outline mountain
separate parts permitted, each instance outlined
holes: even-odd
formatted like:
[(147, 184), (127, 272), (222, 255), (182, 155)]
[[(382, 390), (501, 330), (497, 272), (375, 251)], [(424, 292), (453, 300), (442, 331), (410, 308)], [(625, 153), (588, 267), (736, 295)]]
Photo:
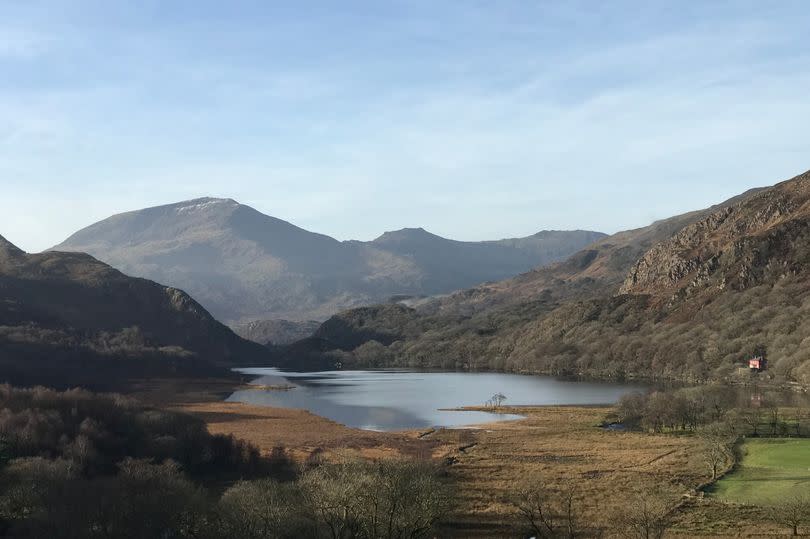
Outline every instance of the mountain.
[(61, 385), (69, 379), (176, 372), (194, 374), (197, 369), (210, 371), (221, 367), (270, 361), (268, 350), (242, 339), (216, 320), (201, 306), (183, 291), (143, 279), (129, 277), (86, 254), (58, 252), (27, 254), (0, 236), (0, 371), (4, 380), (36, 380), (39, 384), (50, 378)]
[(295, 344), (299, 357), (308, 344), (314, 351), (306, 359), (324, 364), (427, 367), (501, 370), (615, 378), (638, 377), (685, 381), (750, 380), (744, 360), (756, 351), (766, 350), (771, 366), (761, 377), (810, 384), (810, 362), (806, 338), (810, 333), (810, 171), (769, 188), (753, 190), (711, 208), (660, 221), (648, 227), (606, 237), (562, 262), (500, 282), (484, 285), (408, 308), (402, 305), (380, 305), (340, 313), (323, 324), (312, 339)]
[(316, 321), (263, 320), (238, 324), (233, 326), (233, 331), (242, 338), (258, 343), (269, 345), (286, 345), (306, 338), (314, 334), (319, 327), (321, 323)]
[(579, 230), (571, 231), (543, 231), (529, 237), (477, 242), (465, 242), (449, 240), (430, 233), (421, 228), (387, 232), (370, 243), (374, 246), (412, 260), (428, 277), (426, 286), (421, 292), (425, 294), (445, 293), (484, 282), (505, 279), (532, 268), (549, 264), (566, 258), (579, 249), (605, 237), (603, 233)]
[(620, 232), (597, 241), (560, 262), (537, 268), (509, 279), (462, 290), (443, 298), (431, 298), (420, 303), (420, 311), (468, 315), (497, 308), (523, 303), (531, 299), (542, 299), (556, 302), (587, 299), (616, 293), (634, 263), (654, 245), (671, 237), (688, 224), (701, 220), (717, 211), (731, 206), (761, 191), (761, 189), (753, 189), (715, 206), (660, 220), (646, 227)]
[(503, 279), (542, 264), (562, 259), (605, 235), (593, 232), (542, 232), (531, 237), (490, 242), (464, 242), (448, 240), (416, 228), (386, 233), (371, 242), (339, 241), (327, 236), (309, 232), (229, 199), (205, 198), (116, 215), (76, 232), (55, 250), (86, 252), (128, 274), (147, 278), (187, 290), (218, 318), (232, 324), (270, 319), (322, 320), (340, 310), (401, 297), (441, 294), (494, 279)]

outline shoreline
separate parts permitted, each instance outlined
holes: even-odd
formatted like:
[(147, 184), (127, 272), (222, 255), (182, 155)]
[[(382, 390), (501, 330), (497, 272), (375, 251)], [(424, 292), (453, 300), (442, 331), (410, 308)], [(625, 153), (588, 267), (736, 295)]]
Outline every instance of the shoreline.
[[(387, 432), (358, 430), (301, 409), (258, 406), (221, 400), (231, 392), (245, 385), (235, 380), (176, 380), (141, 381), (130, 395), (152, 405), (190, 414), (203, 420), (211, 433), (235, 436), (251, 443), (267, 456), (283, 447), (284, 453), (300, 465), (322, 460), (327, 462), (345, 458), (381, 459), (388, 458), (412, 458), (433, 460), (441, 465), (457, 490), (458, 504), (441, 530), (441, 536), (466, 538), (515, 537), (520, 531), (514, 508), (509, 501), (508, 493), (526, 483), (539, 481), (560, 489), (575, 480), (582, 495), (594, 503), (583, 508), (583, 517), (599, 523), (610, 510), (620, 510), (621, 504), (615, 495), (617, 488), (630, 492), (642, 485), (663, 486), (674, 507), (683, 495), (706, 481), (705, 471), (699, 456), (700, 439), (630, 432), (613, 432), (597, 427), (612, 406), (578, 405), (502, 406), (494, 412), (506, 414), (517, 412), (525, 416), (514, 420), (489, 422), (458, 428), (443, 428)], [(460, 407), (459, 411), (494, 411), (480, 407)]]
[(189, 414), (203, 419), (212, 434), (232, 435), (252, 443), (265, 455), (282, 446), (295, 461), (304, 462), (315, 455), (326, 459), (348, 453), (365, 458), (395, 457), (399, 456), (440, 458), (439, 444), (434, 441), (418, 437), (424, 430), (415, 429), (400, 431), (372, 431), (350, 427), (303, 409), (293, 408), (261, 406), (238, 402), (227, 402), (223, 399), (235, 390), (251, 388), (249, 384), (231, 380), (183, 380), (162, 379), (138, 382), (128, 394), (149, 405)]

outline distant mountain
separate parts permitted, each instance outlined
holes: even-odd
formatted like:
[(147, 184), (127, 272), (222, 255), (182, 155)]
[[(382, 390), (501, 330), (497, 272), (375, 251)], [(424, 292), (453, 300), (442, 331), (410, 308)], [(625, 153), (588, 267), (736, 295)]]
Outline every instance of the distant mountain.
[(313, 365), (438, 367), (456, 369), (490, 369), (613, 378), (639, 377), (688, 381), (726, 380), (751, 381), (745, 359), (755, 352), (767, 352), (770, 368), (758, 377), (772, 381), (810, 383), (810, 357), (807, 352), (810, 332), (810, 176), (809, 172), (769, 188), (752, 190), (716, 206), (657, 222), (651, 226), (606, 237), (562, 262), (500, 282), (488, 284), (416, 304), (416, 308), (386, 304), (345, 311), (329, 319), (308, 339), (292, 345), (287, 361), (304, 358)]
[(184, 292), (143, 279), (129, 277), (84, 253), (49, 252), (28, 255), (0, 236), (0, 380), (33, 380), (38, 383), (53, 382), (61, 385), (69, 380), (95, 378), (94, 383), (105, 376), (186, 373), (192, 374), (199, 370), (271, 361), (266, 349), (240, 338), (216, 320), (201, 306)]
[(187, 290), (218, 318), (231, 324), (269, 319), (309, 320), (324, 319), (342, 309), (383, 301), (395, 295), (415, 296), (445, 293), (486, 281), (502, 279), (560, 259), (605, 236), (592, 231), (542, 232), (531, 237), (488, 242), (464, 242), (448, 240), (416, 228), (387, 233), (370, 242), (352, 241), (341, 242), (327, 236), (309, 232), (229, 199), (205, 198), (111, 216), (74, 234), (55, 250), (87, 252), (128, 274), (148, 278)]
[(286, 345), (306, 338), (314, 334), (321, 324), (317, 321), (262, 320), (233, 325), (233, 331), (240, 336), (251, 341), (267, 345)]
[(587, 231), (543, 231), (529, 237), (477, 242), (465, 242), (449, 240), (430, 233), (421, 228), (387, 232), (370, 243), (374, 246), (411, 260), (428, 276), (425, 288), (417, 292), (424, 294), (445, 293), (488, 281), (505, 279), (538, 266), (543, 266), (566, 258), (579, 249), (605, 237), (603, 233)]

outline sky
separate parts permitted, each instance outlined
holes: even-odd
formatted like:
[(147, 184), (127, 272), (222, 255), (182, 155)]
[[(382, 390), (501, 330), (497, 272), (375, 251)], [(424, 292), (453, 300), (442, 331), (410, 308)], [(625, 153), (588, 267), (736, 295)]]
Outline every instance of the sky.
[(31, 253), (49, 248), (84, 226), (116, 213), (204, 196), (228, 197), (301, 227), (342, 239), (372, 239), (387, 230), (418, 226), (453, 239), (475, 240), (525, 236), (543, 229), (592, 229), (611, 233), (719, 202), (749, 188), (772, 184), (810, 169), (810, 7), (806, 1), (482, 1), (430, 0), (218, 1), (198, 0), (84, 1), (0, 0), (0, 234)]

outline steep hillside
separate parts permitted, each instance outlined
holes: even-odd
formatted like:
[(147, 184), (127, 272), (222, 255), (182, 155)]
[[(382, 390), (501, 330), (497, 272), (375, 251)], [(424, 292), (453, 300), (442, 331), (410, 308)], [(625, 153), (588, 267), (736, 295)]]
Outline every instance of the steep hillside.
[(193, 373), (196, 368), (208, 368), (271, 361), (267, 350), (240, 338), (209, 315), (207, 311), (184, 292), (143, 279), (131, 278), (85, 254), (53, 252), (28, 255), (0, 237), (0, 370), (7, 379), (28, 374), (57, 377), (78, 370), (76, 362), (101, 361), (102, 368), (134, 372), (159, 371), (165, 366)]
[(749, 198), (738, 204), (723, 208), (692, 224), (648, 251), (634, 266), (626, 278), (620, 290), (623, 294), (648, 294), (673, 306), (696, 296), (715, 296), (728, 289), (738, 291), (805, 273), (810, 257), (810, 173), (806, 173)]
[(448, 240), (416, 228), (387, 233), (371, 242), (341, 241), (307, 231), (231, 200), (205, 198), (116, 215), (79, 231), (54, 249), (86, 252), (128, 274), (147, 278), (187, 290), (219, 319), (233, 324), (267, 319), (322, 320), (340, 310), (387, 300), (393, 296), (417, 296), (449, 292), (490, 280), (504, 278), (565, 257), (604, 235), (591, 232), (545, 232), (526, 238), (488, 242), (460, 242)]
[(810, 172), (770, 188), (751, 191), (713, 208), (658, 222), (650, 227), (608, 237), (562, 263), (512, 279), (461, 293), (417, 307), (392, 312), (390, 305), (343, 313), (324, 324), (316, 333), (321, 349), (333, 350), (325, 355), (344, 365), (384, 365), (505, 370), (586, 375), (613, 378), (633, 376), (694, 381), (751, 376), (743, 368), (746, 357), (764, 346), (772, 366), (762, 377), (810, 383), (810, 272)]
[(647, 250), (658, 243), (671, 237), (687, 225), (748, 198), (762, 190), (754, 189), (715, 206), (658, 221), (646, 227), (620, 232), (597, 241), (560, 262), (536, 269), (499, 282), (489, 283), (454, 293), (447, 297), (427, 300), (418, 304), (420, 311), (428, 313), (472, 314), (517, 304), (536, 299), (555, 302), (594, 298), (615, 293), (619, 289), (632, 266)]

